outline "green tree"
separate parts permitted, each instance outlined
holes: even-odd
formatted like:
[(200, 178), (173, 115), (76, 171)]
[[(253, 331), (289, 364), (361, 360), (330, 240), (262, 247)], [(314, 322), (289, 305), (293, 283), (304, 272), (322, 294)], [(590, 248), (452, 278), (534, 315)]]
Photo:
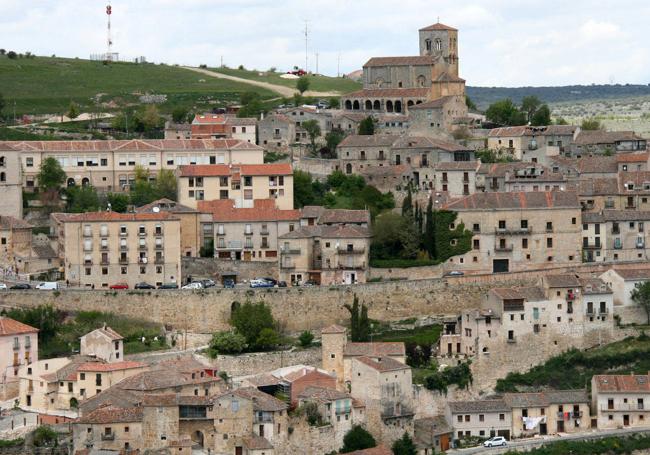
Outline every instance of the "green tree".
[(240, 95), (240, 104), (243, 106), (247, 105), (255, 101), (259, 101), (260, 97), (259, 93), (251, 91), (246, 91), (248, 92), (242, 92)]
[(545, 126), (551, 124), (551, 112), (549, 106), (545, 104), (543, 104), (536, 110), (532, 117), (530, 121), (531, 125), (536, 126)]
[(486, 112), (486, 118), (490, 121), (497, 124), (507, 126), (511, 126), (524, 125), (526, 122), (526, 117), (510, 99), (505, 99), (496, 102), (489, 106)]
[(45, 425), (37, 428), (33, 435), (33, 442), (36, 447), (56, 447), (58, 443), (58, 436), (57, 432), (50, 427)]
[(280, 338), (277, 332), (274, 328), (263, 328), (260, 332), (256, 340), (255, 344), (258, 349), (267, 350), (271, 349), (277, 346), (280, 342)]
[(346, 304), (343, 306), (350, 312), (351, 320), (350, 318), (351, 324), (351, 341), (356, 342), (365, 342), (370, 340), (371, 323), (368, 317), (367, 308), (364, 304), (360, 305), (356, 293), (354, 296), (352, 305)]
[(223, 331), (214, 333), (210, 342), (208, 351), (210, 356), (213, 358), (220, 354), (238, 354), (244, 351), (247, 346), (245, 337), (238, 333), (230, 331)]
[(394, 442), (392, 446), (392, 451), (394, 455), (417, 455), (417, 449), (410, 435), (405, 431), (402, 437)]
[(591, 119), (584, 119), (581, 124), (581, 129), (584, 130), (591, 131), (603, 129), (600, 121), (594, 118)]
[(310, 331), (304, 331), (300, 334), (299, 338), (299, 342), (301, 347), (307, 347), (311, 346), (312, 342), (313, 342), (314, 336)]
[(269, 307), (264, 302), (252, 303), (248, 301), (235, 309), (232, 313), (230, 323), (236, 330), (240, 334), (245, 337), (247, 345), (251, 348), (258, 348), (258, 339), (264, 329), (274, 329), (276, 324)]
[(176, 177), (173, 171), (169, 169), (161, 169), (157, 175), (154, 184), (154, 188), (156, 195), (156, 199), (165, 198), (176, 201), (177, 199), (177, 182)]
[(533, 117), (542, 103), (536, 96), (527, 96), (522, 99), (521, 111), (526, 115), (526, 119), (528, 122), (532, 122)]
[(471, 111), (477, 111), (478, 109), (475, 103), (471, 100), (469, 96), (466, 95), (465, 98), (467, 108)]
[(45, 344), (51, 340), (56, 336), (57, 332), (61, 326), (63, 315), (51, 305), (41, 305), (33, 308), (23, 309), (11, 309), (5, 314), (10, 318), (39, 329), (38, 338), (40, 343)]
[(412, 216), (413, 214), (413, 209), (412, 194), (410, 186), (409, 186), (407, 190), (407, 194), (404, 199), (402, 205), (402, 216)]
[(632, 300), (644, 310), (647, 316), (647, 322), (650, 326), (650, 281), (645, 281), (647, 282), (640, 283), (636, 285), (631, 294)]
[(296, 82), (296, 88), (302, 96), (309, 88), (310, 84), (310, 79), (306, 76), (301, 76)]
[(316, 154), (316, 140), (321, 134), (321, 130), (320, 125), (317, 120), (311, 119), (313, 120), (307, 120), (302, 123), (302, 128), (306, 131), (309, 136), (312, 150), (312, 153)]
[(41, 163), (37, 179), (39, 187), (42, 191), (54, 190), (58, 191), (64, 184), (66, 180), (66, 173), (62, 168), (58, 160), (53, 157), (46, 157)]
[(294, 207), (301, 208), (307, 205), (321, 205), (325, 190), (323, 186), (320, 182), (314, 181), (309, 173), (295, 169), (293, 176), (294, 186)]
[(359, 135), (374, 135), (375, 129), (375, 123), (374, 119), (370, 116), (368, 116), (359, 123), (358, 132)]
[(74, 102), (71, 102), (69, 106), (69, 111), (68, 109), (67, 116), (71, 119), (76, 119), (79, 115), (79, 109), (78, 105)]
[(568, 125), (568, 124), (567, 120), (562, 117), (558, 117), (557, 119), (556, 117), (555, 124), (558, 125)]
[(86, 186), (76, 187), (71, 187), (66, 190), (67, 197), (66, 206), (67, 213), (82, 213), (96, 211), (100, 209), (100, 201), (96, 189), (89, 185)]
[(139, 117), (143, 127), (144, 131), (148, 131), (160, 127), (162, 119), (156, 106), (152, 104), (146, 107)]
[(172, 118), (175, 123), (185, 123), (188, 119), (188, 109), (187, 109), (183, 107), (176, 107), (172, 112)]
[(338, 129), (333, 129), (325, 135), (326, 146), (330, 153), (332, 158), (336, 158), (336, 150), (338, 146), (342, 141), (345, 137), (345, 133)]
[(137, 165), (134, 170), (135, 172), (134, 184), (131, 186), (129, 195), (130, 197), (131, 203), (137, 207), (148, 204), (157, 199), (157, 192), (154, 183), (149, 180), (149, 173), (147, 169), (141, 166)]
[(328, 105), (330, 109), (339, 109), (340, 107), (340, 98), (336, 97), (333, 97), (328, 100)]
[(386, 212), (377, 216), (373, 224), (373, 237), (371, 247), (371, 254), (373, 258), (382, 259), (390, 259), (394, 258), (411, 259), (415, 258), (419, 249), (419, 237), (416, 225), (407, 218), (392, 212)]
[(107, 201), (111, 206), (111, 210), (115, 212), (124, 213), (127, 211), (129, 203), (129, 195), (122, 193), (109, 193), (107, 196)]
[(345, 435), (343, 441), (344, 444), (339, 453), (348, 453), (360, 450), (376, 447), (376, 442), (373, 436), (369, 432), (359, 425), (354, 425)]
[(436, 216), (434, 210), (433, 212), (432, 198), (429, 199), (426, 211), (425, 227), (424, 236), (423, 242), (426, 250), (429, 254), (432, 259), (437, 259), (438, 257), (436, 245), (435, 231), (436, 229)]

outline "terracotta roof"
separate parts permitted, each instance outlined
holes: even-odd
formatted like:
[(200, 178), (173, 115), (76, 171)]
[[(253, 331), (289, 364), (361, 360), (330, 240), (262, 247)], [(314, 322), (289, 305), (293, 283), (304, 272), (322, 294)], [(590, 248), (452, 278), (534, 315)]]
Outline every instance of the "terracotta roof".
[(242, 176), (260, 176), (293, 175), (292, 165), (289, 163), (270, 163), (268, 164), (253, 164), (231, 165), (222, 165), (218, 164), (212, 165), (184, 165), (179, 167), (181, 177), (185, 177), (200, 176), (204, 177), (223, 176), (229, 176), (233, 174), (239, 174)]
[(420, 136), (400, 136), (393, 144), (393, 149), (412, 148), (432, 148), (439, 149), (450, 152), (461, 151), (466, 151), (470, 150), (468, 147), (452, 142), (445, 141), (435, 138)]
[(109, 406), (97, 409), (89, 413), (78, 419), (75, 423), (80, 424), (106, 424), (117, 423), (140, 422), (143, 418), (143, 407), (119, 408)]
[(260, 120), (260, 124), (268, 123), (272, 123), (275, 121), (279, 121), (285, 123), (294, 124), (294, 121), (290, 118), (284, 114), (278, 113), (273, 113)]
[(420, 29), (419, 31), (458, 31), (457, 29), (446, 25), (439, 22), (438, 22), (434, 24)]
[(599, 278), (580, 278), (580, 282), (582, 287), (583, 296), (585, 294), (591, 295), (612, 294), (613, 292), (607, 285), (604, 281)]
[(491, 400), (460, 401), (450, 402), (448, 404), (452, 414), (464, 413), (491, 412), (509, 412), (511, 409), (507, 403), (502, 399), (495, 399)]
[(321, 330), (321, 334), (326, 334), (345, 333), (347, 329), (339, 325), (334, 324), (327, 327)]
[(618, 172), (617, 160), (616, 156), (594, 156), (592, 157), (585, 157), (577, 159), (577, 169), (580, 174), (599, 173), (610, 173), (614, 174)]
[(271, 412), (287, 410), (288, 406), (286, 403), (253, 387), (238, 388), (230, 393), (249, 400), (252, 400), (254, 411), (267, 411)]
[(434, 109), (443, 108), (447, 102), (451, 101), (456, 97), (452, 96), (445, 96), (440, 98), (422, 103), (417, 104), (408, 107), (409, 111), (413, 110), (430, 109)]
[(374, 357), (397, 356), (405, 356), (405, 346), (403, 342), (352, 342), (345, 345), (344, 356), (369, 356)]
[(546, 299), (543, 289), (537, 286), (533, 286), (529, 287), (507, 288), (494, 288), (489, 291), (501, 299), (506, 300), (522, 299), (528, 301), (541, 301)]
[(186, 385), (192, 385), (203, 384), (222, 381), (221, 378), (205, 375), (201, 377), (197, 374), (193, 379), (190, 374), (170, 368), (158, 367), (148, 371), (144, 371), (119, 382), (116, 386), (121, 389), (135, 391), (149, 392)]
[(457, 76), (452, 75), (446, 72), (442, 72), (436, 79), (437, 82), (465, 82), (465, 80), (464, 79)]
[(582, 130), (577, 136), (574, 141), (575, 145), (581, 146), (582, 145), (589, 145), (612, 144), (622, 141), (634, 141), (645, 140), (638, 136), (632, 131), (606, 131), (598, 130), (594, 131)]
[(336, 209), (325, 209), (319, 218), (317, 223), (326, 225), (331, 224), (370, 224), (370, 212), (367, 210), (358, 210)]
[(301, 210), (300, 208), (301, 214), (301, 218), (318, 218), (325, 212), (326, 208), (322, 206), (304, 206)]
[(126, 151), (173, 150), (206, 150), (241, 149), (262, 150), (262, 147), (237, 139), (135, 139), (131, 140), (102, 140), (80, 141), (0, 141), (0, 150), (19, 150), (23, 152), (102, 152), (121, 150)]
[(484, 175), (491, 178), (496, 177), (505, 177), (507, 173), (511, 175), (521, 170), (536, 171), (541, 176), (550, 174), (550, 170), (546, 167), (539, 164), (528, 162), (514, 162), (512, 163), (491, 163), (481, 164), (479, 170), (479, 174)]
[(80, 410), (82, 415), (85, 415), (99, 408), (107, 406), (112, 406), (118, 408), (122, 408), (135, 407), (140, 405), (143, 399), (144, 393), (139, 391), (133, 391), (122, 389), (116, 386), (104, 390), (90, 398), (82, 401), (80, 404)]
[(649, 152), (644, 152), (640, 153), (619, 153), (614, 155), (618, 163), (639, 163), (639, 162), (643, 163), (648, 162), (649, 156)]
[(632, 269), (614, 268), (613, 271), (623, 278), (626, 281), (650, 280), (650, 269), (644, 268), (645, 269), (636, 268)]
[(435, 164), (435, 170), (440, 171), (452, 171), (456, 170), (461, 171), (477, 171), (480, 165), (480, 161), (454, 161), (452, 162), (440, 162)]
[(162, 198), (145, 205), (135, 208), (136, 213), (158, 213), (153, 211), (156, 207), (160, 211), (175, 213), (194, 213), (198, 212), (194, 209), (167, 198)]
[(172, 214), (165, 212), (153, 213), (123, 213), (103, 211), (99, 211), (97, 212), (87, 212), (69, 216), (62, 219), (63, 222), (117, 222), (140, 221), (172, 221), (177, 219), (172, 216)]
[(253, 434), (254, 435), (242, 437), (244, 444), (248, 450), (272, 450), (273, 446), (266, 438)]
[(77, 368), (77, 372), (104, 372), (115, 371), (139, 368), (143, 368), (147, 366), (147, 364), (141, 362), (131, 361), (121, 361), (123, 362), (101, 363), (95, 362), (91, 362), (83, 364)]
[(387, 135), (377, 134), (375, 135), (349, 135), (340, 143), (338, 147), (390, 147), (396, 142), (397, 138), (395, 135)]
[(226, 119), (226, 123), (227, 125), (238, 126), (253, 126), (257, 125), (257, 119), (255, 118), (238, 117), (234, 116), (228, 116)]
[(625, 392), (646, 393), (650, 392), (650, 375), (597, 375), (593, 377), (596, 388), (592, 393), (603, 392)]
[(510, 407), (515, 408), (546, 407), (552, 404), (568, 404), (589, 403), (589, 399), (586, 390), (581, 389), (577, 390), (547, 391), (534, 393), (505, 393), (504, 400)]
[(553, 274), (545, 275), (544, 279), (549, 288), (577, 288), (581, 287), (581, 282), (575, 274), (565, 273), (567, 274)]
[(234, 208), (235, 201), (227, 199), (218, 199), (220, 200), (198, 201), (197, 207), (200, 212), (212, 214), (213, 221), (218, 222), (268, 221), (298, 221), (300, 218), (300, 210), (283, 210), (276, 208), (274, 199), (266, 199), (254, 200), (254, 207), (250, 208)]
[(555, 136), (562, 135), (564, 136), (573, 135), (577, 127), (573, 125), (560, 125), (534, 126), (524, 125), (522, 126), (518, 126), (494, 128), (488, 133), (488, 137), (509, 137), (532, 136)]
[(123, 340), (125, 338), (121, 336), (121, 335), (111, 328), (107, 326), (105, 326), (94, 330), (85, 335), (86, 336), (95, 333), (100, 333), (108, 338), (113, 341)]
[(0, 316), (0, 336), (14, 335), (28, 333), (34, 333), (39, 332), (39, 329), (32, 327), (28, 325), (15, 320), (8, 317)]
[[(649, 184), (650, 186), (650, 171), (637, 171), (635, 172), (619, 172), (618, 185), (618, 189), (621, 194), (650, 194), (650, 189), (646, 189)], [(629, 186), (631, 182), (634, 186), (631, 191)]]
[(461, 211), (469, 210), (478, 211), (489, 210), (554, 209), (578, 209), (581, 207), (576, 193), (566, 191), (551, 191), (549, 192), (515, 192), (503, 193), (497, 192), (477, 193), (446, 204), (445, 208), (448, 210)]
[(348, 455), (391, 455), (393, 454), (392, 450), (382, 445), (376, 447), (349, 452)]
[(4, 216), (0, 216), (0, 229), (6, 230), (23, 229), (30, 229), (34, 226), (22, 219), (18, 219), (11, 216), (6, 216), (2, 215)]
[(316, 400), (322, 402), (330, 402), (338, 400), (347, 399), (352, 399), (351, 395), (333, 388), (321, 387), (317, 387), (309, 386), (298, 395), (298, 398), (307, 399), (311, 399)]
[(32, 244), (31, 248), (35, 256), (40, 259), (52, 259), (58, 257), (58, 253), (53, 249), (51, 245), (47, 244)]
[(404, 88), (386, 89), (378, 88), (376, 89), (365, 89), (350, 93), (345, 95), (343, 98), (374, 98), (393, 97), (416, 98), (422, 98), (426, 99), (430, 93), (430, 89), (426, 88)]
[(420, 66), (433, 65), (437, 58), (430, 56), (398, 56), (396, 57), (374, 57), (367, 61), (362, 67), (392, 66)]
[(224, 124), (226, 121), (226, 116), (223, 114), (209, 114), (196, 114), (191, 124)]
[(364, 356), (356, 357), (355, 360), (360, 362), (368, 366), (381, 373), (408, 369), (410, 370), (409, 366), (394, 359), (390, 357), (384, 357), (372, 358)]
[(291, 232), (288, 232), (278, 237), (281, 239), (288, 239), (311, 238), (316, 237), (337, 239), (360, 238), (367, 238), (372, 237), (371, 231), (366, 227), (354, 225), (333, 225), (329, 226), (325, 225), (317, 225), (315, 226), (303, 226)]
[(581, 179), (578, 183), (577, 191), (579, 196), (596, 196), (615, 195), (619, 193), (618, 184), (618, 179), (614, 177), (612, 178), (593, 178)]

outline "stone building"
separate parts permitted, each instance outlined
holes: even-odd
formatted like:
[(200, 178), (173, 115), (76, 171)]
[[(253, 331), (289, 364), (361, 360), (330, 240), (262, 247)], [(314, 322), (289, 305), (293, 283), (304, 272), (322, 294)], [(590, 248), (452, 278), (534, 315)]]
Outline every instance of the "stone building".
[(583, 232), (582, 246), (583, 252), (583, 258), (585, 262), (595, 262), (636, 261), (649, 258), (650, 249), (650, 233), (645, 227), (650, 220), (650, 211), (622, 210), (604, 210), (600, 212), (586, 212), (582, 214)]
[[(23, 170), (21, 184), (27, 191), (34, 191), (38, 189), (37, 175), (44, 158), (53, 157), (58, 161), (67, 175), (66, 186), (90, 185), (101, 191), (126, 191), (135, 181), (136, 166), (147, 168), (153, 179), (159, 170), (176, 170), (177, 166), (195, 164), (262, 164), (264, 149), (254, 144), (235, 139), (201, 140), (133, 140), (61, 141), (38, 141), (0, 142), (0, 154), (16, 152)], [(7, 173), (8, 182), (14, 182), (20, 175)], [(17, 180), (15, 186), (17, 192), (18, 186)]]
[(191, 139), (235, 139), (254, 144), (256, 143), (256, 130), (257, 118), (239, 118), (234, 115), (222, 114), (206, 114), (196, 114), (191, 124)]
[(0, 266), (6, 269), (10, 269), (17, 272), (24, 272), (25, 266), (24, 261), (29, 259), (32, 254), (32, 225), (21, 219), (6, 215), (0, 215)]
[(488, 134), (488, 141), (487, 145), (488, 149), (496, 151), (519, 160), (532, 161), (528, 156), (534, 151), (548, 147), (557, 147), (560, 155), (567, 155), (576, 136), (581, 132), (578, 126), (567, 125), (531, 126), (525, 125), (523, 126), (504, 127), (492, 129)]
[(55, 229), (59, 234), (58, 242), (65, 265), (65, 275), (69, 283), (87, 287), (107, 288), (117, 283), (126, 283), (130, 288), (141, 281), (155, 285), (180, 281), (181, 271), (181, 239), (179, 219), (167, 212), (137, 213), (89, 212), (75, 215), (61, 214), (53, 215), (53, 221), (60, 226)]
[(580, 237), (581, 233), (580, 215), (581, 211), (576, 192), (553, 191), (547, 192), (477, 193), (446, 204), (443, 208), (457, 213), (457, 219), (450, 229), (454, 229), (461, 224), (473, 234), (471, 251), (449, 259), (448, 266), (463, 269), (503, 272), (522, 270), (542, 267), (546, 264), (573, 263), (581, 263)]
[(23, 218), (23, 170), (21, 158), (21, 150), (17, 143), (5, 142), (0, 142), (0, 190), (3, 194), (3, 198), (0, 202), (0, 217), (8, 216), (20, 220)]
[(453, 427), (455, 439), (460, 439), (472, 437), (487, 438), (498, 436), (502, 436), (507, 439), (511, 439), (512, 423), (512, 415), (509, 405), (502, 399), (493, 399), (489, 400), (459, 401), (453, 401), (448, 403), (448, 420)]
[(258, 143), (263, 147), (270, 150), (286, 150), (291, 144), (295, 142), (296, 134), (296, 126), (294, 121), (284, 114), (274, 113), (262, 118), (258, 123)]
[(637, 267), (628, 269), (618, 268), (613, 268), (606, 271), (599, 276), (608, 286), (613, 292), (614, 314), (618, 315), (622, 324), (642, 323), (647, 321), (647, 314), (642, 307), (632, 300), (631, 296), (636, 287), (650, 280), (650, 269)]
[(220, 199), (232, 201), (237, 208), (252, 208), (255, 199), (272, 199), (279, 209), (288, 210), (293, 209), (293, 171), (290, 163), (273, 163), (269, 164), (241, 165), (202, 165), (180, 166), (178, 173), (178, 188), (179, 202), (184, 205), (196, 209), (199, 201), (211, 201)]
[(78, 451), (85, 450), (104, 450), (118, 452), (144, 449), (142, 427), (144, 407), (116, 408), (111, 406), (95, 410), (83, 416), (73, 423), (73, 446)]
[(632, 131), (601, 131), (603, 130), (589, 131), (584, 131), (578, 132), (570, 148), (571, 156), (578, 158), (602, 154), (611, 154), (640, 151), (645, 152), (647, 148), (647, 141), (637, 135)]
[(450, 97), (457, 98), (454, 102), (457, 109), (447, 111), (441, 110), (442, 119), (437, 119), (436, 124), (445, 125), (453, 122), (454, 117), (467, 117), (467, 111), (465, 103), (465, 81), (459, 77), (458, 40), (458, 29), (437, 23), (419, 30), (420, 55), (403, 57), (373, 57), (363, 67), (363, 89), (346, 95), (341, 98), (341, 105), (347, 111), (370, 113), (409, 113), (411, 107), (428, 102)]
[(278, 252), (282, 249), (278, 238), (298, 228), (300, 214), (299, 210), (277, 208), (274, 199), (258, 199), (253, 201), (253, 207), (237, 208), (235, 201), (227, 199), (206, 201), (198, 201), (198, 208), (201, 213), (208, 214), (208, 218), (202, 221), (202, 230), (205, 247), (212, 245), (214, 249), (214, 256), (222, 260), (245, 261), (255, 261), (278, 262)]
[(106, 362), (118, 362), (124, 359), (123, 350), (123, 342), (124, 338), (118, 333), (108, 326), (104, 326), (86, 334), (80, 338), (80, 355), (87, 356), (91, 356)]
[(436, 136), (455, 129), (457, 123), (467, 115), (467, 106), (463, 97), (455, 96), (446, 96), (435, 100), (426, 102), (409, 107), (409, 130), (416, 134), (423, 134), (426, 136)]
[(592, 377), (591, 384), (592, 407), (597, 425), (599, 430), (639, 427), (646, 427), (650, 416), (648, 412), (650, 400), (650, 375), (646, 374), (638, 375), (632, 374), (630, 375), (596, 375)]
[(451, 426), (444, 415), (435, 415), (437, 416), (419, 418), (415, 420), (414, 440), (419, 455), (431, 455), (448, 451), (450, 447), (453, 436), (453, 430)]
[(435, 165), (434, 179), (424, 186), (429, 186), (433, 191), (446, 193), (451, 197), (463, 197), (474, 193), (477, 191), (475, 183), (476, 181), (476, 175), (481, 165), (480, 161), (459, 161), (457, 162), (442, 162)]
[(191, 139), (191, 124), (183, 123), (177, 123), (170, 121), (166, 121), (165, 124), (164, 135), (164, 139), (169, 140), (169, 139), (176, 140), (186, 139), (187, 140)]
[(17, 397), (19, 393), (19, 369), (23, 366), (38, 362), (38, 329), (27, 325), (7, 317), (0, 317), (0, 366), (2, 373), (2, 380), (0, 394), (3, 400), (6, 400)]

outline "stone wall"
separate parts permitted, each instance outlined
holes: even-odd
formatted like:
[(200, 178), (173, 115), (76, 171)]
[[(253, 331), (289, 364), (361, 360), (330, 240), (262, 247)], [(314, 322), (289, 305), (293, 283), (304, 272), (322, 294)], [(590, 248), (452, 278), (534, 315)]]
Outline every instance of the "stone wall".
[(221, 277), (224, 272), (231, 273), (236, 271), (238, 282), (260, 277), (269, 277), (278, 279), (278, 265), (277, 261), (263, 262), (241, 261), (221, 260), (213, 258), (198, 258), (182, 257), (182, 283), (187, 282), (187, 277), (191, 275), (193, 279), (206, 278), (213, 278), (217, 283), (221, 283)]
[(234, 356), (228, 356), (222, 355), (218, 356), (214, 359), (210, 359), (202, 356), (198, 356), (201, 361), (214, 367), (220, 371), (224, 371), (230, 376), (237, 376), (257, 374), (292, 365), (303, 365), (320, 367), (321, 359), (321, 352), (320, 348), (309, 348), (311, 349), (288, 351), (280, 351), (253, 353)]
[(305, 157), (302, 157), (294, 163), (294, 169), (309, 173), (316, 179), (324, 179), (333, 172), (334, 172), (339, 164), (339, 160), (335, 159), (325, 159)]

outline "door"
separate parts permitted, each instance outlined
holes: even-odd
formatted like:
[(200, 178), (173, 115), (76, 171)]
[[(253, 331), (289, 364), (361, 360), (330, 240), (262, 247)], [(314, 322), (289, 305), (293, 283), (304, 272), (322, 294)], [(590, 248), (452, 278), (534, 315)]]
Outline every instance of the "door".
[(440, 440), (440, 450), (443, 452), (449, 450), (450, 446), (449, 440), (449, 436), (445, 434), (446, 435), (441, 435)]
[(493, 273), (505, 273), (509, 272), (509, 260), (507, 259), (494, 259), (493, 262)]
[(564, 421), (562, 420), (558, 420), (557, 423), (557, 432), (563, 432), (565, 431), (564, 426)]
[(629, 426), (630, 423), (630, 419), (629, 415), (623, 415), (623, 425), (625, 426)]
[(244, 261), (251, 261), (251, 252), (249, 251), (245, 251), (244, 254)]
[(507, 440), (510, 440), (510, 430), (498, 430), (497, 433), (498, 436), (502, 436), (503, 437)]
[(547, 433), (547, 424), (545, 423), (540, 423), (540, 435), (546, 435)]
[(241, 446), (237, 446), (235, 449), (235, 455), (243, 455), (243, 448)]

